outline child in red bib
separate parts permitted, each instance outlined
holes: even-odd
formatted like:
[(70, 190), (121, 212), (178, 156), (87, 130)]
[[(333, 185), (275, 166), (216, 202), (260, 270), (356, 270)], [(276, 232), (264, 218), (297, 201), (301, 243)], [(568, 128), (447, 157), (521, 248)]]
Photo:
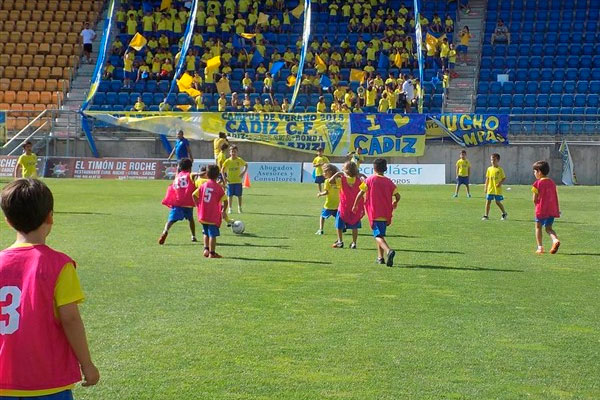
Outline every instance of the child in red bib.
[(388, 178), (383, 175), (387, 169), (387, 160), (380, 158), (375, 160), (373, 165), (375, 173), (360, 185), (360, 191), (354, 202), (353, 208), (353, 212), (357, 211), (358, 205), (363, 197), (365, 198), (365, 208), (374, 237), (377, 244), (377, 248), (378, 254), (377, 263), (381, 264), (385, 264), (389, 267), (393, 266), (393, 260), (396, 252), (390, 248), (385, 239), (386, 229), (391, 223), (392, 219), (393, 211), (397, 206), (400, 199), (400, 195), (397, 190), (396, 185)]
[(77, 305), (84, 298), (75, 269), (75, 262), (69, 257), (46, 246), (45, 241), (51, 230), (53, 222), (53, 196), (48, 187), (37, 179), (19, 179), (5, 186), (0, 194), (0, 204), (9, 225), (17, 232), (16, 241), (12, 246), (0, 252), (0, 374), (0, 398), (33, 397), (54, 400), (72, 398), (71, 390), (81, 379), (81, 371), (85, 379), (84, 386), (96, 385), (100, 374), (91, 359), (84, 328)]
[(552, 240), (551, 254), (555, 254), (559, 250), (560, 242), (553, 228), (554, 219), (560, 217), (558, 197), (555, 183), (547, 176), (549, 172), (549, 164), (545, 161), (537, 161), (533, 166), (533, 170), (536, 180), (532, 186), (533, 200), (535, 207), (536, 235), (537, 248), (536, 253), (540, 254), (544, 253), (542, 238), (542, 227), (545, 227), (546, 232), (548, 233)]

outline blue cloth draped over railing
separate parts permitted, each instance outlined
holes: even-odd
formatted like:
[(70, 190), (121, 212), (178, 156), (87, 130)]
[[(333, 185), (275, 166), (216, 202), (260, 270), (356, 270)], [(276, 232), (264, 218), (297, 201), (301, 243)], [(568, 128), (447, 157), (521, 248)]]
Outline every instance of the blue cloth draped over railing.
[(311, 31), (311, 0), (304, 0), (304, 19), (303, 30), (302, 45), (300, 57), (293, 94), (290, 104), (290, 110), (294, 109), (295, 102), (302, 82), (302, 76), (305, 59), (308, 47), (308, 43)]
[[(424, 78), (424, 66), (422, 38), (422, 28), (420, 22), (420, 4), (419, 0), (414, 0), (415, 24), (416, 47), (418, 64), (419, 70), (419, 81), (421, 86), (421, 90), (423, 90)], [(422, 113), (423, 107), (423, 92), (418, 100), (418, 109), (420, 113)]]

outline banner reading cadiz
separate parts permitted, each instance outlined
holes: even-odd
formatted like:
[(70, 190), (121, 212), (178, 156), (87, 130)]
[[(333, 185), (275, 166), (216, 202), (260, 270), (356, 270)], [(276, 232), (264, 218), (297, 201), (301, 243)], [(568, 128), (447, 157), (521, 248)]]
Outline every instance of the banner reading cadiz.
[(345, 156), (359, 144), (365, 151), (365, 156), (395, 156), (420, 156), (424, 154), (425, 144), (425, 116), (420, 114), (401, 115), (397, 114), (296, 113), (200, 112), (196, 113), (176, 112), (155, 113), (151, 112), (132, 112), (110, 113), (90, 111), (85, 114), (114, 125), (166, 135), (175, 136), (178, 130), (184, 130), (186, 137), (201, 140), (211, 140), (220, 132), (224, 132), (233, 139), (252, 141), (272, 146), (290, 148), (295, 150), (313, 153), (319, 148), (323, 148), (327, 156)]
[(365, 156), (420, 156), (424, 154), (425, 146), (425, 114), (357, 114), (350, 115), (351, 139), (351, 148), (362, 147)]
[(470, 147), (494, 144), (501, 144), (508, 145), (509, 115), (463, 114), (430, 114), (427, 123), (427, 138), (433, 138), (449, 136), (458, 143), (465, 147)]

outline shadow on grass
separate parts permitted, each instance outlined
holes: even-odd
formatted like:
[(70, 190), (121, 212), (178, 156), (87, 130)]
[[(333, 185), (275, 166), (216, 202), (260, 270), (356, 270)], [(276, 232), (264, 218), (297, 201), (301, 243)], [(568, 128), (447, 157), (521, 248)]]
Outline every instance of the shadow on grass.
[(112, 214), (106, 213), (96, 212), (76, 211), (55, 211), (52, 213), (56, 214), (75, 215), (110, 215)]
[[(390, 237), (395, 238), (420, 238), (419, 236), (403, 235), (395, 234), (397, 235), (390, 235), (386, 234), (386, 238)], [(357, 235), (360, 237), (368, 237), (372, 238), (373, 236), (372, 234), (360, 233)], [(350, 231), (347, 231), (347, 233), (350, 233)]]
[(488, 272), (516, 272), (520, 273), (525, 271), (521, 270), (501, 269), (490, 268), (474, 267), (455, 267), (435, 265), (398, 265), (401, 267), (409, 269), (421, 269), (444, 270), (454, 270), (465, 271)]
[(243, 214), (252, 215), (261, 215), (274, 216), (295, 217), (313, 218), (318, 219), (316, 218), (320, 215), (317, 214), (313, 215), (299, 214), (279, 213), (275, 213), (257, 212), (246, 212)]
[[(558, 221), (561, 225), (564, 224), (574, 224), (582, 225), (586, 224), (582, 222), (568, 221), (558, 220)], [(534, 223), (535, 221), (536, 220), (530, 219), (531, 220), (513, 219), (509, 219), (509, 221), (524, 222), (530, 223)]]
[(600, 256), (600, 253), (569, 253), (559, 252), (558, 254), (566, 255), (581, 256)]
[(246, 243), (241, 244), (237, 243), (218, 243), (218, 246), (240, 247), (264, 248), (271, 248), (288, 249), (291, 247), (287, 245), (265, 245)]
[[(396, 253), (401, 252), (407, 252), (422, 253), (443, 254), (461, 254), (461, 255), (465, 254), (465, 253), (457, 251), (447, 250), (449, 251), (426, 250), (404, 249), (400, 249), (394, 248), (394, 249)], [(362, 247), (356, 250), (370, 251), (374, 251), (374, 248), (362, 248)]]
[(266, 259), (260, 258), (238, 257), (227, 257), (227, 259), (247, 261), (262, 261), (266, 262), (285, 263), (311, 264), (327, 265), (331, 265), (331, 262), (319, 261), (302, 260), (280, 259)]
[(258, 235), (251, 233), (244, 233), (238, 236), (245, 237), (261, 238), (266, 239), (273, 239), (288, 240), (289, 238), (290, 237), (277, 236), (279, 237), (273, 236), (264, 236)]

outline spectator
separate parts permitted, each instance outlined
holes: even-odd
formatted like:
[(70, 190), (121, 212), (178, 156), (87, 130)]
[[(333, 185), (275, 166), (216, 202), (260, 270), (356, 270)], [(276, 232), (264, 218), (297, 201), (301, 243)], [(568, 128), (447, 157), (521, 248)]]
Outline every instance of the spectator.
[(498, 22), (494, 32), (491, 37), (491, 42), (492, 46), (496, 42), (500, 42), (510, 44), (510, 33), (508, 29), (504, 23), (502, 19), (501, 18)]
[(115, 68), (110, 61), (107, 61), (107, 64), (104, 69), (103, 78), (105, 80), (109, 80), (113, 78), (114, 70)]
[(248, 72), (246, 72), (243, 79), (242, 80), (242, 87), (245, 93), (252, 93), (254, 90), (252, 84), (252, 80), (250, 77)]
[(89, 22), (86, 22), (83, 29), (80, 34), (82, 38), (83, 42), (83, 51), (88, 63), (91, 63), (92, 44), (94, 39), (96, 38), (96, 34), (90, 27)]
[(411, 112), (411, 107), (414, 97), (415, 97), (414, 92), (414, 87), (412, 81), (407, 77), (409, 76), (405, 76), (405, 80), (402, 86), (402, 90), (405, 96), (405, 110), (406, 114)]
[(142, 98), (140, 97), (138, 97), (136, 102), (131, 110), (131, 111), (135, 111), (140, 112), (145, 111), (146, 106), (142, 100)]
[(189, 158), (193, 163), (193, 158), (190, 145), (188, 139), (185, 138), (183, 130), (180, 130), (177, 134), (177, 138), (174, 147), (167, 160), (171, 160), (174, 154), (178, 161), (185, 158)]
[(226, 106), (227, 102), (226, 98), (225, 93), (221, 93), (219, 98), (218, 101), (218, 110), (219, 112), (223, 112), (226, 111)]
[(472, 37), (469, 30), (468, 26), (464, 26), (462, 30), (461, 30), (459, 34), (460, 38), (460, 45), (456, 48), (458, 56), (461, 61), (463, 66), (467, 66), (468, 56), (467, 57), (469, 41)]

